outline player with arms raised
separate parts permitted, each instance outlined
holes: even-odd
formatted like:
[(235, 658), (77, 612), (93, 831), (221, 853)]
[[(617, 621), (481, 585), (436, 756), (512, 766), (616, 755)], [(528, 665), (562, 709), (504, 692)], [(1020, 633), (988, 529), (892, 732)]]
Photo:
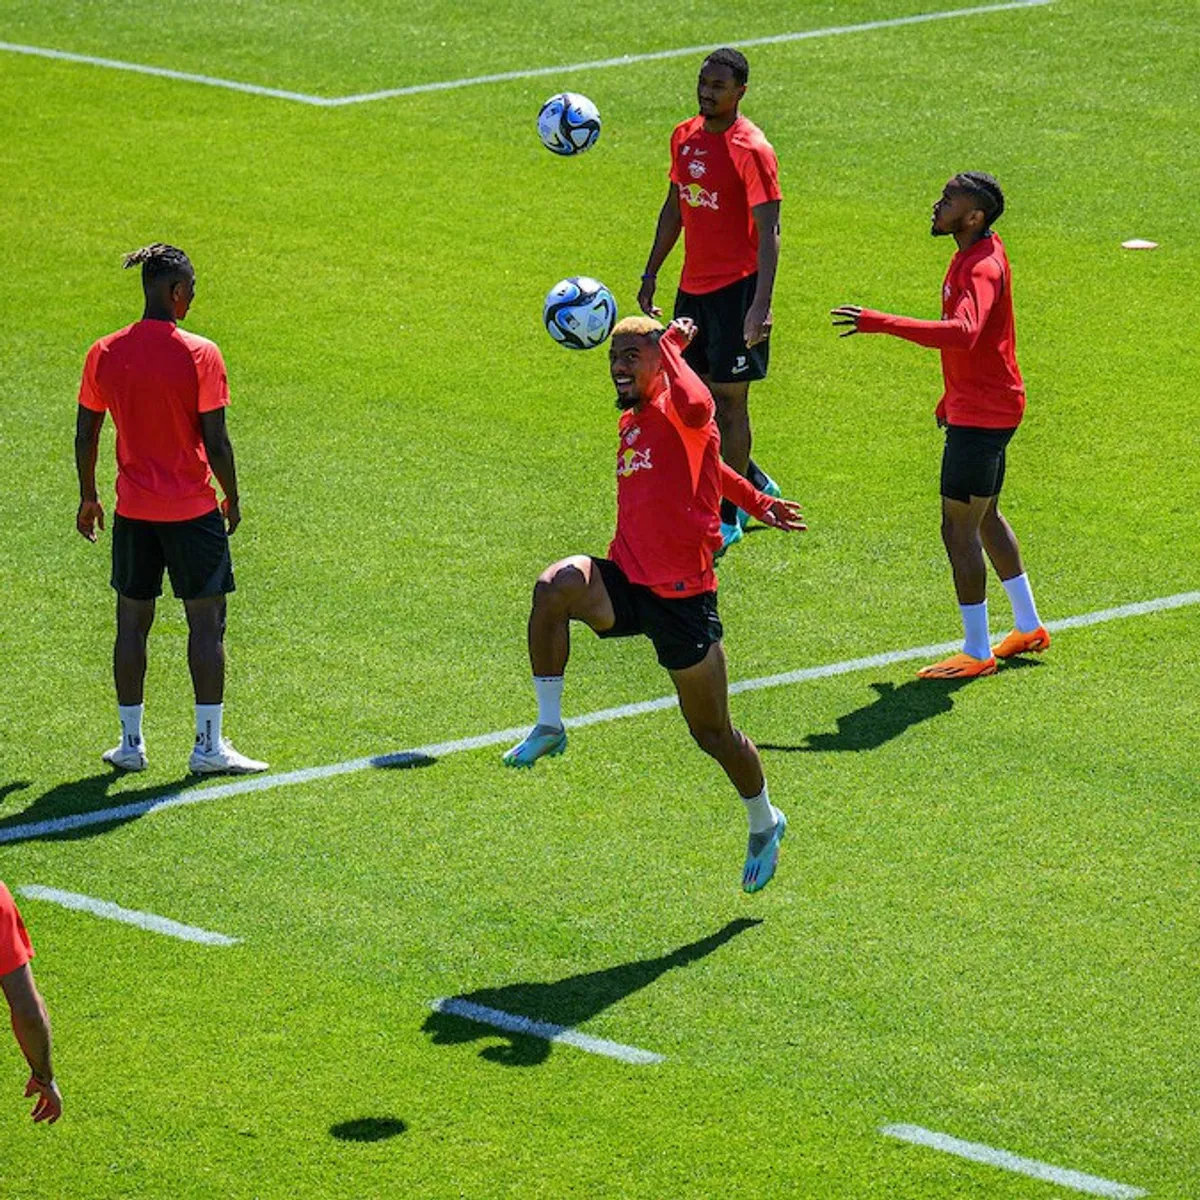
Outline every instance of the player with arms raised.
[[(751, 428), (748, 410), (749, 383), (767, 376), (772, 315), (771, 305), (780, 247), (780, 192), (775, 152), (758, 127), (738, 111), (748, 82), (749, 64), (740, 52), (724, 47), (707, 56), (701, 67), (697, 88), (699, 115), (679, 124), (672, 133), (670, 182), (637, 298), (642, 312), (654, 317), (662, 312), (653, 304), (658, 272), (683, 231), (686, 252), (673, 315), (693, 319), (700, 331), (685, 353), (687, 361), (709, 386), (715, 400), (724, 462), (771, 496), (781, 495), (777, 485), (751, 460)], [(737, 505), (722, 501), (720, 553), (743, 536)]]
[(620, 416), (617, 464), (617, 529), (606, 559), (574, 555), (548, 566), (536, 583), (527, 639), (539, 712), (534, 730), (503, 756), (510, 767), (531, 767), (539, 757), (562, 754), (568, 741), (560, 713), (571, 621), (582, 621), (603, 638), (646, 634), (675, 685), (683, 715), (697, 744), (720, 764), (744, 800), (750, 823), (750, 841), (741, 884), (746, 891), (760, 891), (773, 875), (787, 820), (770, 802), (758, 751), (750, 740), (731, 725), (722, 627), (718, 615), (713, 553), (720, 546), (719, 501), (724, 495), (769, 525), (786, 530), (805, 529), (797, 504), (761, 493), (721, 461), (712, 395), (682, 356), (696, 330), (691, 320), (676, 320), (667, 331), (651, 317), (624, 318), (614, 330), (608, 358)]
[[(965, 678), (994, 674), (997, 659), (1048, 648), (1051, 638), (1039, 619), (1015, 534), (998, 509), (998, 498), (1005, 476), (1006, 448), (1023, 417), (1026, 393), (1016, 361), (1011, 272), (1003, 244), (991, 227), (1004, 210), (1004, 197), (996, 178), (981, 172), (965, 172), (952, 177), (932, 210), (932, 236), (953, 236), (958, 246), (943, 283), (942, 320), (918, 320), (848, 305), (833, 309), (834, 326), (849, 326), (843, 337), (856, 333), (884, 333), (940, 350), (945, 389), (936, 411), (937, 422), (946, 430), (941, 473), (942, 535), (951, 565), (965, 633), (963, 651), (918, 672), (924, 678)], [(1016, 627), (993, 652), (989, 644), (984, 552), (1000, 577), (1013, 608)]]

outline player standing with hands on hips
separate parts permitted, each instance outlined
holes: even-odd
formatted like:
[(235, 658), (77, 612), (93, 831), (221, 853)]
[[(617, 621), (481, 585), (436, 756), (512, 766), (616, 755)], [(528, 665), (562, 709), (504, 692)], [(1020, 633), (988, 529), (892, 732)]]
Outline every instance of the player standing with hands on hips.
[[(773, 290), (779, 257), (781, 196), (775, 152), (760, 130), (738, 111), (748, 80), (748, 62), (740, 52), (726, 47), (709, 54), (701, 66), (697, 90), (700, 114), (678, 125), (671, 135), (670, 182), (637, 298), (640, 309), (650, 317), (662, 315), (654, 300), (658, 272), (683, 231), (685, 240), (684, 261), (673, 315), (693, 319), (699, 332), (685, 352), (686, 360), (708, 385), (714, 397), (723, 461), (765, 493), (778, 498), (781, 490), (752, 460), (748, 397), (750, 382), (765, 378), (768, 366)], [(746, 512), (727, 499), (721, 505), (722, 543), (717, 556), (742, 538)]]
[[(77, 530), (92, 543), (105, 522), (94, 479), (99, 438), (106, 411), (111, 413), (117, 432), (116, 514), (112, 531), (112, 587), (117, 593), (117, 632), (112, 661), (123, 740), (102, 758), (121, 770), (140, 771), (147, 766), (142, 727), (147, 641), (166, 567), (175, 594), (184, 604), (189, 629), (188, 660), (196, 700), (196, 737), (188, 768), (194, 773), (252, 773), (266, 770), (268, 764), (241, 755), (222, 734), (225, 658), (226, 594), (235, 590), (228, 539), (241, 520), (234, 456), (224, 419), (229, 393), (224, 360), (215, 342), (179, 329), (195, 294), (195, 272), (185, 252), (158, 242), (125, 256), (125, 268), (141, 264), (145, 307), (141, 320), (97, 341), (87, 354), (78, 401), (75, 454), (80, 490)], [(219, 507), (209, 474), (216, 476), (226, 497)]]
[(509, 767), (531, 767), (541, 757), (562, 754), (568, 741), (561, 714), (564, 673), (569, 656), (571, 620), (585, 623), (602, 638), (644, 634), (653, 642), (659, 663), (669, 672), (691, 734), (699, 746), (720, 764), (745, 803), (751, 832), (741, 883), (746, 892), (760, 891), (771, 880), (786, 827), (786, 817), (770, 803), (759, 754), (753, 743), (731, 724), (722, 626), (718, 614), (713, 552), (720, 545), (719, 500), (727, 496), (773, 527), (789, 531), (805, 529), (797, 504), (761, 493), (721, 461), (712, 395), (682, 356), (697, 329), (689, 319), (677, 319), (666, 331), (651, 317), (629, 317), (616, 324), (609, 352), (610, 371), (620, 412), (617, 463), (617, 528), (606, 559), (582, 555), (565, 558), (549, 566), (537, 580), (528, 627), (528, 646), (538, 704), (538, 724), (503, 757)]
[[(832, 310), (835, 326), (849, 326), (842, 338), (857, 333), (884, 333), (940, 350), (945, 389), (934, 415), (946, 434), (941, 473), (942, 535), (951, 565), (965, 633), (963, 651), (917, 672), (923, 678), (965, 678), (995, 674), (997, 659), (1048, 648), (1051, 638), (1039, 619), (1015, 534), (997, 507), (1005, 473), (1006, 448), (1023, 417), (1026, 391), (1016, 362), (1011, 273), (1003, 244), (991, 228), (1006, 206), (996, 178), (981, 172), (965, 172), (950, 179), (932, 210), (932, 236), (953, 236), (958, 246), (943, 283), (942, 320), (916, 320), (846, 304)], [(1016, 627), (993, 651), (989, 644), (984, 552), (1000, 577), (1013, 609)]]

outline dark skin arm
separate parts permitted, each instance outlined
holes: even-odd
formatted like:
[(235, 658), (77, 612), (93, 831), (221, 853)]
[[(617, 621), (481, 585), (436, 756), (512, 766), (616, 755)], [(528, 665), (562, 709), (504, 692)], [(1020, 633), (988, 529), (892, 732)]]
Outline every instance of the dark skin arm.
[(92, 543), (96, 541), (96, 526), (104, 530), (104, 511), (98, 500), (95, 475), (99, 438), (105, 415), (80, 405), (77, 409), (77, 420), (75, 438), (75, 459), (80, 491), (80, 503), (77, 513), (77, 531)]
[(12, 1025), (19, 1045), (31, 1069), (31, 1076), (24, 1091), (27, 1097), (38, 1095), (32, 1115), (35, 1122), (47, 1121), (53, 1124), (62, 1113), (62, 1097), (54, 1080), (51, 1056), (51, 1030), (45, 1006), (35, 984), (31, 970), (27, 964), (1, 977), (0, 984), (11, 1010)]
[(228, 534), (233, 534), (241, 520), (240, 505), (233, 449), (227, 430), (224, 407), (200, 414), (202, 435), (209, 464), (220, 485), (225, 497), (220, 507), (227, 520)]
[(743, 334), (746, 345), (752, 346), (765, 340), (769, 335), (773, 319), (771, 305), (780, 249), (780, 202), (776, 200), (757, 205), (751, 210), (758, 236), (757, 267), (757, 278), (755, 296), (745, 318)]
[(672, 181), (668, 188), (668, 192), (659, 216), (654, 240), (637, 298), (637, 302), (642, 312), (651, 316), (658, 317), (662, 315), (662, 310), (654, 305), (653, 300), (658, 272), (676, 243), (682, 230), (682, 219), (676, 187)]

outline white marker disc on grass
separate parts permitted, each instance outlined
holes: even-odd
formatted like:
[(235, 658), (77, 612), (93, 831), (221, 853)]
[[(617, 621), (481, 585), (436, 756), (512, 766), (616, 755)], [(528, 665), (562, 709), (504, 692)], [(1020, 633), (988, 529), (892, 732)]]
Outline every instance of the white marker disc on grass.
[(1157, 248), (1158, 243), (1149, 240), (1137, 238), (1127, 240), (1122, 243), (1122, 248), (1133, 250), (1151, 250)]

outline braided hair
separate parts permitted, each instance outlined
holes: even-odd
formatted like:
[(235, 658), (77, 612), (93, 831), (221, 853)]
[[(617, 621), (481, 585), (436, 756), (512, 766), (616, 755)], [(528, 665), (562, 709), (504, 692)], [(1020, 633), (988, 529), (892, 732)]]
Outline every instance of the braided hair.
[(730, 70), (737, 86), (745, 86), (748, 80), (749, 72), (748, 62), (744, 55), (735, 49), (726, 47), (715, 50), (704, 59), (706, 65), (711, 64), (725, 67)]
[(956, 188), (973, 196), (984, 214), (986, 223), (990, 227), (1002, 214), (1005, 207), (1005, 199), (999, 183), (994, 176), (984, 172), (964, 172), (955, 176), (953, 182)]
[(123, 267), (127, 269), (140, 264), (142, 268), (142, 285), (146, 286), (164, 277), (182, 277), (192, 272), (192, 264), (184, 251), (172, 245), (161, 243), (153, 243), (123, 255)]

